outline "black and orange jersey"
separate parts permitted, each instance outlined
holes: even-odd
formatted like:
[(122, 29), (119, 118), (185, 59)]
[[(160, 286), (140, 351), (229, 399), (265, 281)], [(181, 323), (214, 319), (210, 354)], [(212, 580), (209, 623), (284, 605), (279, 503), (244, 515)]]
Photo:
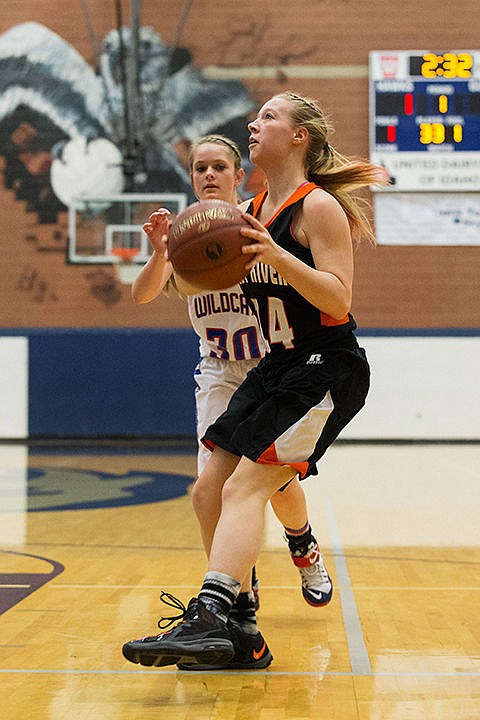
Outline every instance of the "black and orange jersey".
[[(353, 316), (349, 314), (338, 320), (324, 313), (308, 301), (294, 288), (286, 282), (272, 266), (258, 263), (242, 283), (242, 289), (255, 308), (272, 353), (295, 348), (309, 353), (329, 347), (352, 348), (358, 346), (353, 332), (356, 326)], [(316, 267), (310, 249), (303, 246), (295, 239), (292, 230), (292, 222), (295, 211), (306, 196), (319, 186), (311, 182), (307, 182), (298, 187), (294, 192), (265, 225), (276, 243), (310, 267)], [(247, 211), (256, 217), (266, 196), (265, 191), (252, 199)]]

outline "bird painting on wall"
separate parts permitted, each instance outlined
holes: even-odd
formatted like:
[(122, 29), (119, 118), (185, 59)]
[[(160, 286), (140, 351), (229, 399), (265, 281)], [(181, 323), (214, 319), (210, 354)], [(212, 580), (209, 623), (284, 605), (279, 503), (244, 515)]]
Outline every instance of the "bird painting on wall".
[(212, 79), (193, 65), (188, 49), (167, 47), (153, 27), (139, 27), (136, 34), (130, 26), (113, 29), (105, 36), (99, 52), (97, 68), (92, 67), (71, 44), (43, 25), (26, 21), (0, 35), (0, 155), (4, 156), (4, 185), (27, 203), (27, 209), (37, 213), (40, 222), (55, 222), (58, 211), (66, 208), (74, 195), (109, 195), (124, 192), (183, 192), (192, 201), (188, 171), (181, 153), (195, 137), (208, 132), (228, 131), (238, 141), (254, 103), (240, 81)]

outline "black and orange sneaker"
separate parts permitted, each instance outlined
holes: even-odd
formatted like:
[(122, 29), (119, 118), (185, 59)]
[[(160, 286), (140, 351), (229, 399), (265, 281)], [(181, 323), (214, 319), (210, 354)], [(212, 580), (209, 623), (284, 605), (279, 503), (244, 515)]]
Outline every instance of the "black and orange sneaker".
[(215, 663), (204, 663), (180, 662), (176, 664), (180, 670), (197, 671), (234, 670), (250, 669), (254, 670), (267, 668), (271, 664), (273, 657), (261, 633), (251, 634), (245, 633), (238, 627), (229, 622), (228, 625), (235, 652), (234, 656), (229, 660), (225, 662)]
[(252, 570), (252, 590), (254, 598), (254, 605), (256, 613), (260, 607), (260, 585), (259, 580), (256, 574), (256, 570), (255, 565)]
[(234, 648), (230, 633), (225, 622), (208, 610), (201, 600), (192, 597), (186, 609), (181, 601), (169, 594), (162, 592), (160, 599), (166, 604), (181, 610), (181, 614), (175, 617), (161, 618), (158, 623), (160, 628), (166, 628), (176, 620), (182, 620), (173, 629), (156, 635), (130, 641), (124, 644), (122, 650), (124, 657), (131, 662), (151, 667), (157, 667), (185, 662), (214, 663), (225, 663), (234, 656)]

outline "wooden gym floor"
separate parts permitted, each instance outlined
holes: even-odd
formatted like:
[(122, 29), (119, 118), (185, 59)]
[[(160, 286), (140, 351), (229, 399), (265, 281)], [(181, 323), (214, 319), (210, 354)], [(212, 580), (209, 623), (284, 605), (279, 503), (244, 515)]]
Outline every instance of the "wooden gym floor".
[(131, 446), (48, 446), (0, 445), (0, 649), (1, 717), (6, 720), (150, 720), (452, 720), (477, 720), (480, 716), (480, 453), (477, 444), (335, 444), (321, 463), (320, 475), (305, 482), (312, 522), (336, 587), (332, 604), (315, 610), (302, 601), (297, 573), (290, 560), (278, 521), (268, 512), (263, 552), (257, 565), (261, 588), (259, 623), (275, 658), (269, 669), (255, 672), (187, 673), (173, 668), (147, 669), (124, 662), (120, 648), (127, 639), (153, 633), (164, 608), (158, 598), (163, 589), (187, 601), (199, 588), (205, 567), (199, 534), (188, 494), (195, 467), (193, 448), (150, 447), (138, 443)]

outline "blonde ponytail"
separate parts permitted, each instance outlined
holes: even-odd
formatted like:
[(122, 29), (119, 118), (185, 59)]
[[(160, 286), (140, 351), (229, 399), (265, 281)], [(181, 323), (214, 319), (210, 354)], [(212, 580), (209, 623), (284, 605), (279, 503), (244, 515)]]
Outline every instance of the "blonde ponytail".
[(365, 239), (374, 244), (375, 240), (367, 214), (367, 201), (352, 194), (355, 190), (375, 184), (386, 184), (388, 180), (385, 170), (381, 167), (360, 159), (348, 158), (340, 154), (328, 141), (328, 136), (333, 130), (331, 124), (315, 100), (287, 91), (275, 96), (288, 101), (292, 106), (291, 118), (294, 125), (306, 128), (309, 134), (309, 142), (305, 158), (305, 175), (308, 180), (317, 184), (336, 198), (346, 213), (351, 228), (352, 238), (355, 243)]

